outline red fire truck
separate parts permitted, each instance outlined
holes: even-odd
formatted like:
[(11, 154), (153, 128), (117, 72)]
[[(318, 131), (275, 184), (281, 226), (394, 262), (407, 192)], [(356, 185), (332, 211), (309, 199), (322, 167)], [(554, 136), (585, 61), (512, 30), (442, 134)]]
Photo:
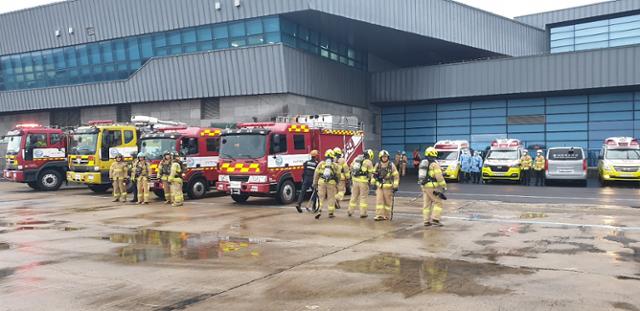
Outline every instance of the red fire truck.
[(165, 152), (179, 152), (183, 154), (187, 168), (184, 174), (184, 188), (190, 199), (200, 199), (211, 189), (215, 189), (215, 184), (218, 179), (217, 165), (219, 156), (221, 129), (215, 128), (183, 127), (157, 129), (154, 133), (143, 134), (140, 142), (141, 150), (152, 163), (152, 190), (159, 198), (164, 198), (164, 192), (161, 181), (157, 177), (159, 164)]
[(322, 157), (327, 149), (341, 147), (349, 164), (364, 151), (364, 133), (361, 125), (355, 117), (345, 117), (326, 115), (313, 116), (282, 117), (273, 122), (239, 124), (238, 129), (224, 130), (221, 137), (220, 160), (218, 166), (219, 174), (217, 190), (230, 194), (233, 200), (240, 203), (245, 202), (250, 196), (263, 197), (275, 197), (280, 203), (288, 204), (294, 201), (296, 192), (302, 183), (303, 163), (310, 158), (309, 154), (311, 150), (319, 150)]
[(5, 136), (7, 142), (6, 165), (3, 174), (4, 178), (16, 182), (25, 183), (30, 187), (36, 190), (47, 191), (53, 191), (59, 189), (65, 179), (67, 167), (66, 158), (66, 141), (64, 132), (58, 128), (45, 127), (37, 124), (19, 124)]

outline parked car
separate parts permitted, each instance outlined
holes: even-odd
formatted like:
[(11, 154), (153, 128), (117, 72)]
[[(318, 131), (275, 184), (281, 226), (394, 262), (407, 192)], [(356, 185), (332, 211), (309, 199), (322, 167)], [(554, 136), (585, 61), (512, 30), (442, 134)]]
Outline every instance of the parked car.
[(547, 159), (545, 171), (547, 181), (554, 181), (558, 180), (563, 181), (579, 181), (583, 187), (587, 185), (588, 168), (587, 163), (587, 155), (581, 147), (555, 147), (547, 150)]

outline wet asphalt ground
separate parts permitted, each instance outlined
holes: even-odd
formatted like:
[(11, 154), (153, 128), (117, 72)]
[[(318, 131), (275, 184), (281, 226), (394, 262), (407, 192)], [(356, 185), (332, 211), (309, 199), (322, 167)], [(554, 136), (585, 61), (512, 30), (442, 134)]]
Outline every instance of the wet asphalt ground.
[[(187, 202), (183, 208), (172, 208), (158, 202), (148, 206), (112, 203), (109, 195), (96, 195), (82, 188), (70, 188), (52, 193), (38, 193), (18, 184), (0, 182), (0, 310), (475, 310), (640, 310), (640, 209), (636, 208), (639, 190), (632, 188), (582, 188), (564, 187), (536, 189), (512, 185), (451, 185), (443, 220), (446, 226), (442, 228), (424, 228), (421, 224), (420, 201), (411, 198), (411, 183), (404, 183), (397, 201), (394, 222), (375, 223), (372, 219), (349, 218), (344, 210), (339, 210), (335, 219), (314, 220), (311, 214), (298, 214), (292, 206), (278, 206), (272, 199), (252, 199), (245, 205), (235, 204), (227, 197), (214, 194), (203, 200)], [(605, 202), (599, 195), (613, 193)]]

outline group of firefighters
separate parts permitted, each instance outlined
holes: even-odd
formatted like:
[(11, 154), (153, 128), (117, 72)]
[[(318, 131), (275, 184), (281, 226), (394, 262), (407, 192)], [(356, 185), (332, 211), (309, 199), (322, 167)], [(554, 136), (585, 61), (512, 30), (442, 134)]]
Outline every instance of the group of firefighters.
[(530, 186), (531, 176), (531, 171), (533, 170), (535, 178), (535, 186), (544, 186), (545, 172), (545, 168), (546, 160), (543, 154), (543, 150), (538, 150), (535, 160), (530, 156), (528, 150), (524, 150), (523, 155), (520, 160), (521, 169), (522, 175), (522, 184), (526, 186)]
[[(335, 209), (339, 207), (339, 202), (343, 200), (346, 189), (347, 182), (351, 181), (351, 196), (348, 208), (348, 217), (353, 216), (357, 207), (361, 218), (367, 218), (369, 189), (373, 185), (376, 194), (375, 221), (391, 220), (395, 194), (399, 187), (401, 171), (396, 164), (391, 161), (389, 152), (385, 150), (380, 151), (377, 158), (378, 162), (374, 165), (375, 156), (374, 151), (369, 149), (355, 159), (349, 167), (340, 148), (326, 150), (324, 161), (319, 162), (319, 152), (315, 150), (310, 153), (311, 159), (304, 163), (303, 186), (300, 192), (296, 208), (299, 213), (303, 212), (301, 206), (308, 189), (313, 188), (311, 202), (317, 202), (316, 220), (321, 218), (325, 205), (328, 211), (328, 218), (335, 218)], [(439, 152), (433, 147), (428, 147), (425, 152), (425, 158), (420, 161), (418, 171), (418, 181), (423, 193), (423, 217), (425, 226), (442, 226), (440, 219), (444, 196), (447, 186), (440, 167), (436, 160)], [(404, 164), (405, 175), (407, 161), (406, 154), (400, 154), (400, 165)]]
[[(134, 199), (130, 202), (135, 202), (138, 204), (149, 204), (150, 198), (150, 185), (149, 183), (152, 172), (151, 163), (147, 161), (144, 153), (138, 153), (136, 159), (130, 164), (124, 161), (124, 156), (118, 153), (115, 158), (116, 160), (111, 166), (109, 172), (109, 177), (112, 182), (113, 188), (113, 202), (127, 203), (127, 181), (131, 181), (134, 186)], [(163, 159), (158, 166), (158, 176), (162, 183), (164, 191), (165, 204), (171, 204), (175, 207), (182, 206), (184, 200), (183, 195), (183, 181), (182, 177), (183, 167), (179, 154), (175, 152), (167, 152), (163, 155)]]

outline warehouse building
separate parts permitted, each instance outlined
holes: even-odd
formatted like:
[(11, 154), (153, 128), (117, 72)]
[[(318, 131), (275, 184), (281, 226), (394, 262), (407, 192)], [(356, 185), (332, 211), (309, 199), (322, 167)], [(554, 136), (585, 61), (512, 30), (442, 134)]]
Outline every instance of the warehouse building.
[(607, 136), (640, 136), (640, 0), (619, 0), (510, 19), (447, 0), (73, 0), (0, 15), (0, 128), (3, 132), (20, 120), (71, 127), (93, 119), (127, 120), (138, 113), (202, 125), (254, 120), (265, 121), (280, 115), (331, 113), (356, 116), (365, 122), (369, 147), (411, 151), (444, 139), (467, 139), (475, 149), (484, 149), (493, 138), (519, 138), (528, 145), (577, 146), (596, 151)]

